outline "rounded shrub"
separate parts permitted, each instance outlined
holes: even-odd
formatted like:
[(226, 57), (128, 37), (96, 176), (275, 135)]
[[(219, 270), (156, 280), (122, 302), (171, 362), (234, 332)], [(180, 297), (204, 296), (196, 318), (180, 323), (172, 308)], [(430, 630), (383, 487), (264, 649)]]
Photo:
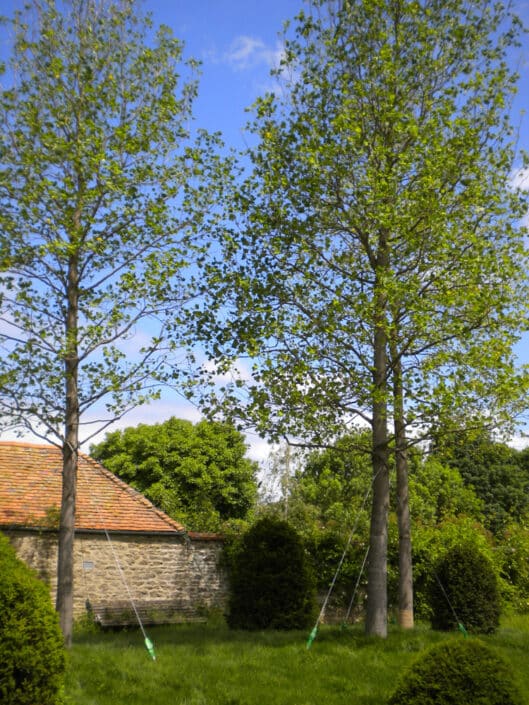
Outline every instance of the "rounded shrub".
[(286, 521), (270, 518), (263, 518), (254, 524), (244, 535), (239, 548), (232, 561), (230, 606), (228, 621), (229, 627), (252, 630), (263, 629), (300, 629), (308, 627), (311, 623), (315, 612), (315, 598), (314, 581), (301, 539), (296, 532)]
[(500, 593), (502, 606), (506, 598), (508, 586), (505, 579), (502, 579), (500, 572), (502, 564), (498, 550), (492, 546), (490, 535), (480, 524), (470, 517), (463, 516), (445, 518), (440, 524), (430, 526), (418, 523), (414, 528), (413, 543), (414, 606), (416, 619), (430, 622), (432, 613), (431, 604), (431, 593), (432, 583), (437, 582), (434, 576), (435, 567), (439, 560), (456, 546), (472, 544), (475, 550), (484, 555), (495, 568), (498, 579), (498, 586)]
[(497, 577), (492, 563), (472, 543), (453, 547), (435, 564), (430, 590), (431, 624), (434, 629), (447, 630), (457, 628), (458, 622), (463, 624), (468, 631), (478, 633), (493, 633), (499, 625), (500, 611), (500, 598)]
[(451, 705), (462, 703), (466, 705), (522, 705), (523, 701), (509, 666), (494, 650), (476, 638), (448, 640), (431, 648), (420, 656), (404, 675), (390, 699), (387, 705)]
[(503, 599), (519, 613), (529, 613), (529, 529), (526, 525), (510, 524), (504, 531), (499, 543), (496, 554), (499, 560), (501, 573), (506, 587), (502, 592)]
[(49, 590), (23, 562), (19, 560), (6, 538), (0, 534), (0, 702), (4, 705), (58, 705), (63, 702), (62, 692), (65, 667), (65, 651), (57, 615), (51, 604)]

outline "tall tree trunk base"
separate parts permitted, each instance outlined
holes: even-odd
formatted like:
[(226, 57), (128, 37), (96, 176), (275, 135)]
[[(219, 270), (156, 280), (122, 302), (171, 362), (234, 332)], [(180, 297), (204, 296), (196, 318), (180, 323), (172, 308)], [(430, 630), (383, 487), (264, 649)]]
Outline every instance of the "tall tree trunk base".
[(414, 613), (412, 609), (406, 609), (404, 610), (399, 610), (398, 619), (399, 626), (403, 629), (414, 629)]
[(365, 632), (366, 636), (373, 636), (383, 638), (387, 638), (387, 613), (385, 610), (381, 609), (369, 619), (366, 621)]

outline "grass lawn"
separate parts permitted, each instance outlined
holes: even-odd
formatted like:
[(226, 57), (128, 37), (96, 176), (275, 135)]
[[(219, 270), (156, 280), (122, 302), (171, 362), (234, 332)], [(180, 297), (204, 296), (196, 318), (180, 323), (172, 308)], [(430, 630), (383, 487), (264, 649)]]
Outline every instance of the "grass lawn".
[[(322, 627), (310, 651), (306, 647), (308, 634), (303, 632), (252, 632), (231, 631), (222, 625), (154, 627), (147, 632), (155, 645), (157, 660), (153, 662), (145, 649), (141, 632), (136, 630), (90, 634), (78, 634), (70, 654), (67, 687), (68, 702), (72, 705), (346, 705), (383, 705), (393, 690), (400, 673), (423, 649), (442, 640), (465, 638), (459, 633), (436, 633), (421, 625), (411, 632), (404, 632), (393, 626), (386, 640), (366, 638), (360, 626), (342, 631), (336, 627)], [(511, 664), (529, 704), (529, 616), (506, 618), (497, 634), (481, 638), (497, 649)]]

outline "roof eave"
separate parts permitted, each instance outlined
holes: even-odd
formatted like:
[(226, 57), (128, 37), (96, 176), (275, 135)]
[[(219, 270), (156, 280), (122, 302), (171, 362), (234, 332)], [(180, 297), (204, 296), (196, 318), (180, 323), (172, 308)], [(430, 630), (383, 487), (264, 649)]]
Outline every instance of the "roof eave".
[[(113, 529), (75, 528), (75, 534), (95, 534), (104, 535), (108, 532), (109, 535), (127, 535), (131, 536), (135, 535), (150, 536), (182, 537), (188, 535), (186, 531), (169, 530), (165, 531), (159, 530), (137, 530)], [(36, 526), (30, 526), (18, 524), (0, 524), (0, 531), (27, 531), (37, 533), (58, 533), (58, 528), (54, 527)]]

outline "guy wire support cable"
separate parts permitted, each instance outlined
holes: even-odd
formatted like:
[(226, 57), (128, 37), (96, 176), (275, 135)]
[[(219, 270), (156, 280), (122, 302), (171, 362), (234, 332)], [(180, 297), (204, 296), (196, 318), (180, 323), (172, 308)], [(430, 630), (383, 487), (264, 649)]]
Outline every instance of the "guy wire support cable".
[(364, 571), (365, 565), (366, 564), (369, 552), (369, 544), (368, 544), (357, 579), (355, 586), (348, 608), (347, 612), (344, 619), (342, 623), (342, 629), (345, 628), (349, 619), (352, 608), (354, 601), (360, 582), (362, 576)]
[(108, 531), (102, 519), (99, 507), (96, 502), (96, 506), (103, 529), (115, 561), (116, 565), (130, 602), (144, 638), (144, 644), (149, 654), (153, 661), (156, 661), (156, 656), (153, 643), (147, 635), (145, 630), (130, 589), (120, 563)]
[(319, 626), (325, 614), (326, 608), (342, 566), (354, 534), (358, 525), (360, 517), (360, 514), (364, 508), (371, 491), (372, 485), (375, 478), (374, 477), (369, 488), (365, 495), (360, 508), (357, 513), (353, 527), (350, 533), (340, 560), (337, 568), (335, 572), (316, 622), (309, 636), (305, 648), (310, 649), (317, 635)]
[(443, 585), (440, 580), (436, 572), (434, 570), (434, 575), (440, 587), (451, 610), (457, 624), (459, 630), (463, 635), (466, 639), (468, 637), (468, 633), (465, 627), (461, 621), (460, 621), (450, 600)]

